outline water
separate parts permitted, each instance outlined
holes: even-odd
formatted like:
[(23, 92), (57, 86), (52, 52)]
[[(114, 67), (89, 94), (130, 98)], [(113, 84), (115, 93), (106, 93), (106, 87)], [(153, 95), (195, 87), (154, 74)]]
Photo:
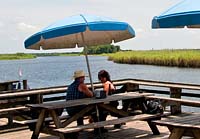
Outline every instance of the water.
[[(67, 57), (61, 56), (55, 56), (51, 57), (39, 57), (35, 59), (21, 60), (6, 60), (0, 61), (0, 72), (1, 70), (0, 78), (0, 82), (11, 80), (18, 80), (19, 78), (18, 72), (20, 68), (22, 71), (22, 75), (21, 79), (27, 79), (28, 83), (31, 88), (47, 87), (61, 85), (66, 85), (71, 83), (72, 81), (73, 72), (76, 70), (81, 69), (87, 72), (87, 68), (85, 58), (84, 56), (71, 56)], [(111, 61), (107, 61), (107, 57), (103, 56), (89, 56), (89, 59), (92, 76), (94, 82), (98, 81), (97, 74), (99, 70), (104, 69), (110, 72), (112, 79), (123, 79), (127, 78), (140, 79), (175, 82), (200, 84), (200, 69), (187, 68), (165, 67), (146, 65), (140, 65), (118, 64), (114, 63)], [(89, 82), (89, 78), (86, 78), (86, 82)]]
[[(87, 68), (85, 58), (84, 56), (71, 56), (67, 57), (61, 56), (57, 57), (56, 55), (52, 57), (39, 57), (35, 59), (21, 60), (6, 60), (0, 61), (0, 82), (11, 80), (28, 79), (28, 85), (32, 88), (49, 87), (54, 86), (65, 85), (69, 85), (72, 81), (73, 72), (76, 70), (81, 69), (87, 72)], [(188, 68), (164, 67), (157, 66), (143, 65), (116, 64), (111, 61), (107, 61), (107, 57), (101, 56), (89, 56), (89, 59), (93, 81), (96, 82), (98, 81), (97, 76), (98, 71), (102, 69), (108, 70), (113, 80), (118, 79), (123, 79), (127, 78), (140, 79), (151, 80), (164, 81), (185, 83), (189, 83), (200, 84), (200, 69)], [(197, 109), (184, 107), (188, 111), (198, 111)], [(23, 77), (19, 78), (19, 69), (23, 70), (22, 71), (22, 76)], [(89, 82), (89, 78), (86, 78), (86, 82), (90, 83)], [(197, 93), (197, 91), (194, 92)]]

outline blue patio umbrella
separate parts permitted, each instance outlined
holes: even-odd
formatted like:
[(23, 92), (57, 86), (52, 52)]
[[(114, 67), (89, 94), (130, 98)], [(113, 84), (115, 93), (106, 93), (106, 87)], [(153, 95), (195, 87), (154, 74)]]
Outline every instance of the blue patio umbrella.
[(91, 73), (90, 70), (89, 63), (87, 55), (87, 47), (106, 44), (110, 44), (113, 42), (118, 42), (129, 39), (135, 37), (135, 33), (133, 29), (128, 23), (115, 20), (110, 18), (90, 15), (84, 15), (80, 14), (82, 15), (71, 16), (52, 24), (35, 34), (26, 39), (24, 43), (25, 44), (25, 48), (30, 49), (40, 50), (41, 49), (60, 49), (67, 48), (84, 47), (87, 66), (91, 84), (93, 91), (94, 91)]
[(158, 16), (155, 16), (152, 21), (152, 27), (153, 29), (162, 28), (182, 28), (186, 26), (189, 28), (200, 28), (200, 0), (184, 0), (179, 3), (173, 6)]

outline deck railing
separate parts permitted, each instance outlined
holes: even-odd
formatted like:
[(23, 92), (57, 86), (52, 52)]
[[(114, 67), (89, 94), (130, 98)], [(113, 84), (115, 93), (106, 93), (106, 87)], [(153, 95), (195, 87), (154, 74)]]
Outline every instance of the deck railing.
[[(180, 98), (184, 97), (189, 97), (188, 99), (192, 97), (199, 98), (200, 96), (200, 85), (194, 84), (177, 83), (169, 82), (154, 81), (150, 80), (132, 79), (125, 79), (121, 80), (114, 80), (113, 82), (117, 89), (122, 92), (136, 91), (145, 92), (155, 93), (155, 95), (161, 95), (166, 97), (182, 99)], [(68, 86), (57, 86), (53, 87), (35, 89), (31, 89), (27, 90), (27, 88), (25, 89), (20, 90), (0, 91), (0, 101), (1, 107), (0, 109), (7, 109), (7, 108), (20, 106), (20, 102), (22, 106), (23, 106), (28, 103), (44, 103), (50, 101), (56, 101), (65, 99), (66, 93)], [(170, 108), (171, 113), (181, 113), (181, 103), (176, 103), (175, 105), (171, 105)], [(102, 84), (98, 82), (97, 82), (95, 83), (94, 84), (94, 88), (97, 89), (102, 88)], [(192, 106), (192, 104), (186, 103), (184, 105)], [(90, 87), (89, 83), (87, 87)], [(184, 92), (184, 91), (188, 91), (189, 92)]]

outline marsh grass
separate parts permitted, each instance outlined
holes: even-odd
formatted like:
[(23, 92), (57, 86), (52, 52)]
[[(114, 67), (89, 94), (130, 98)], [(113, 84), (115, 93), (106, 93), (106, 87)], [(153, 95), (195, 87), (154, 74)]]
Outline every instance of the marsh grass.
[(200, 66), (200, 50), (149, 50), (145, 51), (123, 51), (111, 54), (108, 55), (108, 60), (111, 60), (117, 63), (136, 64), (158, 65), (161, 66), (169, 66), (184, 67), (188, 67), (199, 68)]
[(36, 58), (36, 56), (31, 54), (17, 53), (15, 54), (0, 54), (0, 60), (11, 60), (24, 59), (29, 59)]
[(30, 54), (24, 53), (8, 54), (0, 54), (0, 60), (10, 60), (25, 59), (32, 59), (38, 57), (53, 56), (79, 56), (82, 54), (75, 52), (71, 52), (73, 53), (28, 53)]

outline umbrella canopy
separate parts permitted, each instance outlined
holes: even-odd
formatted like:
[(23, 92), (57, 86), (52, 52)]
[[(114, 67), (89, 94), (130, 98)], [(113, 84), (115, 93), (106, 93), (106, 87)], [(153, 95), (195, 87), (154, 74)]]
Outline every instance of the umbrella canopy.
[(184, 0), (182, 1), (174, 6), (173, 6), (158, 16), (155, 16), (152, 21), (152, 27), (153, 29), (160, 28), (182, 28), (186, 26), (189, 28), (200, 28), (200, 0)]
[(25, 40), (24, 45), (25, 43), (25, 48), (30, 49), (40, 50), (41, 48), (44, 49), (58, 49), (67, 48), (84, 47), (86, 53), (85, 53), (88, 70), (91, 84), (93, 90), (92, 76), (91, 78), (91, 76), (88, 58), (87, 55), (87, 49), (85, 49), (89, 46), (92, 46), (106, 44), (111, 44), (114, 40), (114, 42), (118, 42), (135, 37), (135, 33), (133, 29), (129, 24), (125, 22), (121, 22), (110, 18), (90, 15), (79, 15), (75, 16), (72, 16), (59, 21), (47, 27)]
[(111, 41), (118, 42), (128, 39), (134, 37), (135, 37), (135, 33), (131, 26), (128, 23), (124, 22), (117, 21), (110, 18), (97, 16), (87, 15), (78, 15), (76, 16), (72, 16), (59, 21), (47, 27), (25, 40), (25, 48), (30, 49), (34, 49), (39, 50), (40, 48), (45, 49), (53, 49), (72, 48), (77, 47), (92, 46), (104, 44), (109, 44), (113, 42)]

